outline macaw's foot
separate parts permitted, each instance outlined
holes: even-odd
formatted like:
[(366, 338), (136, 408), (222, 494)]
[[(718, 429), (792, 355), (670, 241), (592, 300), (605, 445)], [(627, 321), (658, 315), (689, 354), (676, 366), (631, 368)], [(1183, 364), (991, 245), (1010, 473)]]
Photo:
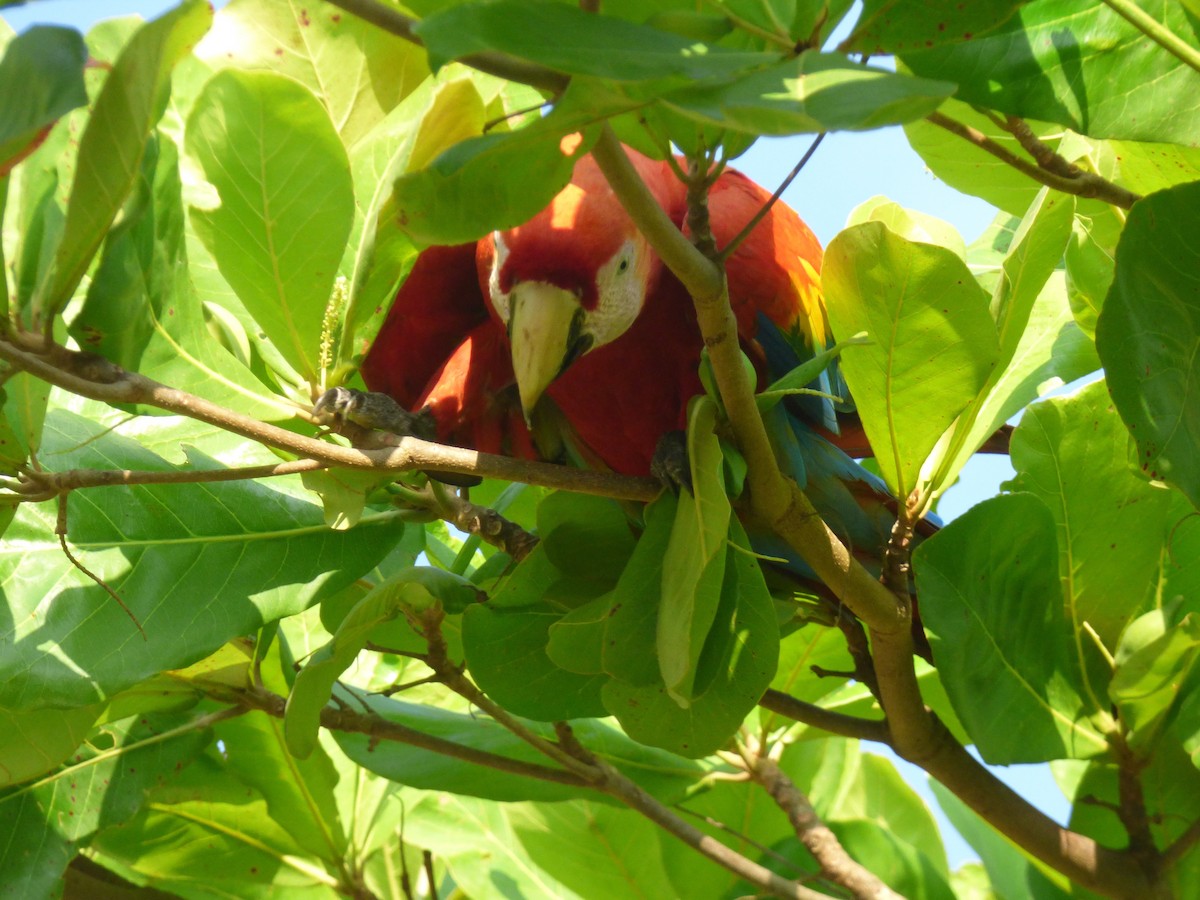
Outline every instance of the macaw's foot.
[[(379, 392), (366, 392), (340, 387), (329, 390), (319, 398), (314, 407), (313, 414), (318, 423), (336, 428), (347, 423), (362, 429), (386, 432), (403, 437), (408, 436), (432, 442), (437, 440), (436, 423), (430, 410), (425, 408), (414, 413), (406, 410), (390, 396)], [(429, 476), (447, 484), (462, 487), (471, 487), (480, 484), (482, 480), (479, 476), (435, 470), (424, 470)], [(352, 442), (360, 443), (351, 435)]]
[(681, 488), (691, 493), (693, 489), (685, 431), (672, 431), (664, 434), (658, 441), (651, 463), (651, 474), (667, 488), (678, 495)]
[(318, 399), (313, 411), (314, 416), (320, 424), (335, 425), (347, 422), (369, 430), (379, 430), (402, 436), (410, 436), (431, 441), (436, 440), (436, 424), (428, 409), (412, 413), (404, 409), (391, 397), (383, 393), (358, 391), (342, 387), (336, 387), (329, 390)]

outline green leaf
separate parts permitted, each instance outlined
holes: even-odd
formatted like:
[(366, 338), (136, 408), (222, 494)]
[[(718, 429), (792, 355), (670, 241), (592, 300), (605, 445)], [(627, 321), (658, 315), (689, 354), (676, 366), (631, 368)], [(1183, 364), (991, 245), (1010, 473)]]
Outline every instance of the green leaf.
[(633, 551), (635, 541), (626, 512), (614, 500), (560, 491), (549, 494), (537, 507), (537, 529), (544, 551), (551, 562), (564, 573), (589, 579), (611, 587), (616, 581)]
[(1011, 439), (1012, 462), (1018, 473), (1010, 487), (1038, 495), (1051, 511), (1057, 527), (1058, 569), (1068, 616), (1075, 629), (1091, 628), (1111, 650), (1128, 620), (1156, 602), (1164, 561), (1163, 552), (1180, 517), (1173, 492), (1141, 479), (1130, 465), (1129, 437), (1115, 414), (1104, 382), (1096, 382), (1067, 397), (1055, 398), (1029, 407)]
[(868, 344), (872, 341), (864, 334), (860, 334), (840, 342), (814, 356), (771, 384), (756, 396), (756, 403), (760, 411), (764, 412), (771, 409), (786, 396), (806, 393), (810, 390), (809, 386), (847, 347)]
[(716, 434), (717, 406), (705, 395), (690, 402), (687, 436), (692, 492), (681, 497), (663, 562), (662, 597), (657, 623), (657, 655), (663, 680), (672, 698), (683, 707), (692, 699), (698, 661), (715, 620), (720, 603), (726, 561), (725, 544), (731, 512), (723, 477), (723, 459)]
[(931, 779), (929, 786), (949, 821), (979, 856), (987, 872), (994, 893), (985, 896), (1003, 898), (1029, 898), (1033, 900), (1067, 900), (1069, 885), (1065, 878), (1052, 870), (1048, 871), (1001, 835), (941, 784)]
[(954, 91), (952, 83), (916, 78), (849, 62), (844, 56), (807, 51), (798, 57), (753, 72), (736, 80), (712, 85), (700, 84), (668, 91), (660, 97), (666, 106), (700, 122), (755, 134), (780, 135), (846, 130), (867, 130), (910, 121), (929, 114)]
[[(913, 556), (922, 615), (951, 704), (987, 762), (998, 764), (1090, 757), (1107, 750), (1106, 739), (1086, 717), (1096, 702), (1087, 700), (1076, 653), (1077, 642), (1087, 639), (1073, 632), (1064, 616), (1058, 580), (1054, 521), (1043, 503), (1029, 494), (1013, 494), (986, 500), (921, 544)], [(1011, 726), (1016, 718), (1023, 724), (1019, 730)]]
[(31, 452), (36, 452), (40, 446), (50, 391), (50, 384), (24, 372), (15, 372), (0, 388), (0, 471), (11, 473), (24, 464)]
[(72, 295), (135, 182), (150, 133), (163, 110), (173, 68), (207, 30), (212, 20), (212, 7), (202, 0), (190, 0), (139, 29), (122, 51), (93, 106), (93, 110), (79, 144), (79, 154), (63, 234), (51, 269), (40, 286), (36, 306), (45, 318), (58, 313)]
[[(360, 696), (358, 700), (387, 721), (406, 726), (434, 739), (419, 746), (393, 742), (377, 743), (369, 735), (338, 732), (333, 735), (349, 757), (363, 767), (400, 784), (503, 801), (595, 798), (592, 789), (533, 778), (470, 761), (469, 750), (477, 750), (540, 766), (550, 765), (545, 757), (502, 726), (476, 712), (462, 713), (375, 696)], [(607, 722), (580, 719), (571, 725), (581, 743), (665, 802), (674, 802), (702, 778), (707, 767), (633, 741)], [(433, 749), (440, 740), (469, 749), (467, 759), (455, 758)], [(556, 740), (552, 725), (527, 721), (523, 724), (545, 739)]]
[(36, 148), (56, 121), (68, 112), (88, 103), (82, 74), (88, 53), (81, 37), (75, 29), (48, 26), (34, 26), (4, 46), (0, 60), (0, 177), (7, 175), (16, 164)]
[(568, 74), (626, 81), (643, 81), (670, 78), (694, 80), (725, 76), (778, 59), (776, 54), (738, 52), (704, 45), (669, 32), (543, 0), (495, 0), (485, 3), (473, 2), (456, 5), (426, 18), (415, 29), (429, 51), (430, 63), (436, 70), (449, 61), (488, 51), (497, 51)]
[[(734, 606), (735, 615), (716, 621), (712, 627), (725, 633), (702, 650), (709, 655), (711, 645), (720, 649), (699, 664), (708, 674), (696, 674), (696, 682), (708, 681), (706, 689), (683, 708), (663, 684), (634, 686), (613, 678), (602, 689), (604, 704), (631, 737), (643, 743), (664, 748), (687, 757), (703, 757), (724, 746), (753, 709), (776, 673), (779, 651), (779, 632), (774, 606), (757, 559), (730, 547), (726, 552), (725, 573), (721, 601)], [(735, 519), (731, 521), (731, 540), (743, 548), (749, 545), (748, 539)]]
[[(1038, 182), (997, 157), (957, 135), (925, 119), (917, 119), (904, 124), (904, 130), (910, 144), (936, 178), (959, 191), (979, 197), (1013, 215), (1023, 216), (1042, 186)], [(940, 113), (977, 131), (1016, 157), (1025, 159), (1026, 153), (1013, 135), (1001, 128), (988, 116), (962, 100), (950, 98), (937, 109)], [(1032, 132), (1049, 150), (1057, 150), (1062, 134), (1062, 127), (1035, 121), (1026, 121)]]
[(846, 223), (846, 228), (870, 221), (882, 222), (891, 231), (909, 241), (937, 245), (953, 251), (961, 258), (966, 259), (966, 249), (964, 239), (952, 225), (931, 215), (905, 208), (883, 196), (877, 195), (861, 203), (851, 211)]
[(553, 662), (562, 669), (584, 675), (604, 674), (603, 655), (608, 622), (615, 610), (615, 602), (611, 594), (604, 594), (571, 611), (550, 625), (546, 653)]
[(1108, 688), (1109, 696), (1119, 709), (1123, 722), (1130, 730), (1129, 742), (1132, 749), (1146, 754), (1150, 751), (1176, 699), (1200, 652), (1200, 615), (1190, 613), (1173, 625), (1160, 610), (1154, 610), (1134, 621), (1123, 633), (1115, 655), (1115, 672)]
[[(0, 703), (11, 709), (83, 705), (101, 700), (162, 670), (182, 667), (205, 657), (234, 636), (255, 632), (263, 623), (298, 612), (371, 569), (401, 535), (392, 514), (373, 514), (352, 532), (330, 532), (296, 479), (272, 479), (269, 484), (242, 482), (107, 487), (75, 493), (69, 501), (67, 541), (74, 555), (121, 597), (146, 631), (145, 641), (111, 596), (66, 559), (55, 535), (55, 504), (24, 504), (9, 529), (0, 563), (10, 618), (0, 634)], [(155, 452), (156, 448), (177, 458), (182, 440), (212, 451), (233, 454), (239, 464), (274, 458), (259, 446), (210, 427), (161, 417), (112, 427), (126, 417), (88, 407), (94, 419), (55, 409), (47, 419), (41, 458), (54, 460), (56, 467), (172, 471), (179, 468)], [(192, 454), (205, 467), (221, 467), (195, 449)]]
[(1125, 215), (1106, 203), (1080, 201), (1078, 213), (1072, 227), (1072, 236), (1067, 246), (1065, 257), (1067, 284), (1072, 311), (1080, 327), (1094, 340), (1099, 313), (1112, 284), (1115, 272), (1115, 250), (1125, 223)]
[(850, 35), (839, 46), (838, 50), (875, 55), (930, 48), (936, 45), (959, 44), (996, 29), (1010, 17), (1025, 0), (977, 0), (968, 4), (955, 0), (933, 0), (916, 5), (894, 0), (865, 0), (861, 14)]
[(16, 711), (0, 709), (0, 730), (5, 736), (0, 745), (0, 788), (6, 788), (55, 769), (80, 745), (103, 709), (102, 705), (96, 704), (67, 710), (57, 709), (43, 709), (28, 711)]
[(394, 184), (393, 202), (401, 229), (420, 245), (452, 245), (477, 240), (489, 232), (520, 225), (541, 211), (570, 180), (575, 162), (588, 151), (595, 139), (594, 114), (577, 110), (567, 113), (554, 112), (514, 131), (490, 133), (457, 143), (420, 170), (401, 175)]
[(264, 3), (259, 0), (235, 0), (219, 10), (209, 34), (197, 49), (197, 55), (214, 68), (267, 69), (303, 84), (323, 103), (346, 146), (351, 148), (428, 76), (424, 50), (416, 45), (335, 7)]
[(436, 606), (457, 613), (477, 599), (477, 593), (473, 586), (463, 578), (433, 567), (414, 567), (391, 577), (375, 587), (343, 618), (331, 640), (313, 655), (297, 676), (288, 699), (285, 717), (287, 745), (291, 754), (300, 759), (306, 759), (316, 747), (320, 716), (340, 675), (353, 663), (379, 626), (401, 615), (417, 615)]
[[(325, 900), (337, 898), (338, 868), (310, 855), (289, 830), (294, 823), (279, 820), (267, 798), (211, 757), (202, 757), (166, 784), (153, 791), (149, 803), (124, 827), (103, 830), (90, 845), (104, 865), (130, 880), (183, 897), (220, 896), (256, 900), (273, 894)], [(203, 894), (195, 887), (203, 884)]]
[(187, 125), (187, 151), (199, 164), (218, 196), (192, 212), (192, 220), (225, 279), (286, 360), (309, 381), (316, 383), (322, 322), (353, 219), (354, 198), (346, 152), (326, 111), (307, 88), (275, 73), (228, 70), (213, 76), (199, 97)]
[(562, 611), (545, 607), (528, 607), (515, 610), (494, 610), (485, 605), (475, 605), (463, 617), (464, 652), (472, 676), (483, 691), (507, 709), (519, 715), (540, 721), (550, 721), (603, 716), (605, 712), (600, 700), (600, 685), (606, 680), (604, 676), (581, 675), (557, 666), (547, 652), (550, 627), (562, 619)]
[(995, 324), (988, 312), (983, 294), (961, 258), (943, 247), (907, 241), (878, 222), (868, 222), (843, 231), (827, 248), (822, 278), (834, 335), (843, 338), (865, 331), (874, 343), (846, 351), (840, 363), (885, 478), (895, 495), (905, 499), (916, 486), (918, 473), (941, 435), (984, 385), (996, 362), (998, 351)]
[(4, 890), (20, 897), (49, 897), (78, 848), (87, 844), (97, 832), (111, 831), (134, 816), (146, 801), (146, 791), (189, 764), (211, 740), (210, 717), (150, 714), (98, 727), (65, 767), (35, 783), (0, 793), (0, 869), (4, 874)]
[(665, 493), (645, 508), (645, 528), (612, 594), (612, 612), (608, 620), (602, 655), (603, 670), (620, 681), (637, 686), (661, 684), (656, 645), (658, 617), (662, 594), (664, 559), (678, 515), (679, 499), (669, 491)]
[[(1139, 30), (1104, 4), (1067, 0), (1040, 0), (1023, 5), (1001, 28), (967, 43), (901, 54), (905, 63), (916, 73), (958, 81), (958, 99), (1017, 116), (1055, 122), (1092, 137), (1171, 142), (1191, 145), (1200, 123), (1200, 98), (1194, 88), (1195, 71), (1175, 56), (1147, 39)], [(1142, 8), (1176, 35), (1196, 47), (1195, 31), (1185, 11), (1179, 3), (1142, 3)]]
[(1117, 410), (1137, 442), (1139, 463), (1151, 478), (1174, 485), (1200, 509), (1200, 455), (1194, 451), (1200, 440), (1200, 405), (1194, 401), (1200, 393), (1200, 254), (1188, 234), (1200, 225), (1200, 183), (1191, 183), (1160, 192), (1134, 205), (1118, 246), (1115, 278), (1097, 326), (1097, 345)]

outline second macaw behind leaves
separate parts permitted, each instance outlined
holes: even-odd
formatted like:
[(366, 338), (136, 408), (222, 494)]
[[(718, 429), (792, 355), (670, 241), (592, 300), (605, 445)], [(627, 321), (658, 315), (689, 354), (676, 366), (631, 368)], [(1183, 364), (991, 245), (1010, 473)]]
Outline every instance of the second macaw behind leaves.
[[(702, 342), (691, 298), (634, 225), (590, 156), (577, 163), (572, 182), (532, 221), (474, 244), (424, 250), (403, 286), (362, 368), (366, 384), (412, 410), (429, 409), (439, 441), (517, 456), (557, 456), (535, 420), (549, 417), (569, 452), (586, 463), (629, 475), (648, 475), (662, 436), (685, 427), (688, 401), (703, 391), (698, 371)], [(793, 210), (778, 202), (726, 261), (730, 297), (742, 346), (758, 370), (760, 381), (777, 378), (832, 341), (818, 281), (822, 252), (816, 238)], [(895, 503), (881, 484), (823, 436), (835, 424), (830, 404), (818, 400), (777, 407), (768, 422), (781, 464), (809, 493), (822, 516), (858, 556), (877, 562), (894, 518)], [(718, 248), (730, 242), (768, 201), (770, 194), (736, 171), (725, 170), (709, 191), (710, 220)], [(682, 229), (686, 211), (685, 189), (668, 164), (626, 151), (659, 204)]]

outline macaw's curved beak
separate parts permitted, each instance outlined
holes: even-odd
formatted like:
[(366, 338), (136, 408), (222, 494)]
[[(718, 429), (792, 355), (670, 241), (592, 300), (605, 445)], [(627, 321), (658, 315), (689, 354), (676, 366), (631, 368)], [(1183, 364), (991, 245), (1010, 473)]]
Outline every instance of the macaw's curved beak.
[(508, 327), (513, 369), (526, 422), (530, 424), (534, 407), (551, 382), (574, 361), (591, 347), (592, 337), (583, 330), (585, 313), (574, 294), (553, 285), (530, 281), (514, 286), (511, 294)]

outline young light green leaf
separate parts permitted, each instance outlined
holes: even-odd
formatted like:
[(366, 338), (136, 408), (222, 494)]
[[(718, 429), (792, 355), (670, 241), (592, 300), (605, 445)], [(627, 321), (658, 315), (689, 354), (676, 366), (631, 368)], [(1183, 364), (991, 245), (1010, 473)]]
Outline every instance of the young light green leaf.
[(0, 50), (0, 179), (8, 174), (17, 163), (38, 147), (53, 123), (69, 111), (88, 103), (82, 72), (88, 53), (81, 36), (75, 29), (35, 25)]
[(192, 208), (192, 220), (221, 272), (244, 305), (290, 365), (316, 384), (322, 321), (353, 218), (354, 199), (346, 152), (326, 111), (309, 91), (294, 81), (274, 73), (227, 70), (212, 77), (198, 98), (188, 123), (185, 145), (217, 192), (218, 202), (209, 208)]
[(917, 485), (918, 472), (941, 435), (984, 385), (999, 356), (996, 329), (983, 294), (962, 259), (946, 248), (904, 240), (879, 222), (869, 222), (844, 230), (827, 248), (822, 278), (834, 335), (843, 337), (865, 331), (874, 343), (845, 352), (840, 363), (885, 478), (893, 492), (905, 499)]
[(162, 114), (173, 68), (207, 30), (213, 15), (211, 6), (203, 0), (189, 0), (139, 29), (121, 53), (98, 96), (80, 142), (78, 159), (63, 232), (52, 266), (39, 288), (35, 307), (45, 320), (57, 314), (71, 297), (134, 184), (151, 129)]
[(1163, 568), (1163, 549), (1178, 518), (1173, 492), (1140, 478), (1130, 465), (1129, 438), (1114, 411), (1105, 383), (1099, 380), (1066, 397), (1057, 397), (1029, 407), (1011, 439), (1011, 456), (1017, 475), (1010, 487), (1038, 495), (1051, 511), (1057, 527), (1058, 569), (1068, 616), (1077, 632), (1089, 626), (1112, 650), (1127, 621), (1154, 602)]
[(1188, 235), (1200, 227), (1200, 182), (1164, 190), (1134, 205), (1117, 249), (1116, 275), (1097, 326), (1097, 349), (1104, 364), (1115, 406), (1138, 444), (1138, 458), (1144, 472), (1180, 489), (1196, 508), (1200, 508), (1200, 455), (1194, 451), (1200, 441), (1200, 351), (1200, 250)]
[(717, 406), (707, 395), (692, 400), (689, 410), (687, 439), (693, 491), (683, 497), (677, 507), (675, 522), (663, 561), (662, 596), (657, 625), (657, 654), (663, 679), (673, 699), (684, 707), (691, 699), (696, 667), (719, 606), (725, 565), (725, 539), (732, 511), (724, 487), (723, 458), (715, 431)]
[(955, 228), (947, 222), (917, 210), (907, 209), (881, 195), (877, 195), (860, 204), (851, 211), (847, 219), (846, 228), (869, 221), (882, 222), (891, 231), (909, 241), (937, 245), (953, 251), (961, 258), (966, 259), (966, 247), (963, 238)]
[[(1059, 585), (1054, 521), (1044, 503), (1030, 494), (1000, 495), (977, 506), (920, 545), (913, 556), (923, 621), (929, 633), (935, 659), (955, 711), (987, 762), (998, 764), (1090, 757), (1105, 752), (1108, 742), (1087, 717), (1094, 709), (1075, 654), (1073, 631), (1064, 617)], [(1021, 729), (1011, 728), (1012, 716), (1020, 717)]]
[(1200, 615), (1188, 613), (1177, 623), (1172, 623), (1162, 610), (1153, 610), (1131, 623), (1122, 636), (1115, 655), (1115, 672), (1108, 688), (1109, 696), (1119, 709), (1123, 722), (1130, 730), (1129, 740), (1131, 748), (1142, 753), (1151, 751), (1167, 716), (1170, 712), (1200, 653)]

